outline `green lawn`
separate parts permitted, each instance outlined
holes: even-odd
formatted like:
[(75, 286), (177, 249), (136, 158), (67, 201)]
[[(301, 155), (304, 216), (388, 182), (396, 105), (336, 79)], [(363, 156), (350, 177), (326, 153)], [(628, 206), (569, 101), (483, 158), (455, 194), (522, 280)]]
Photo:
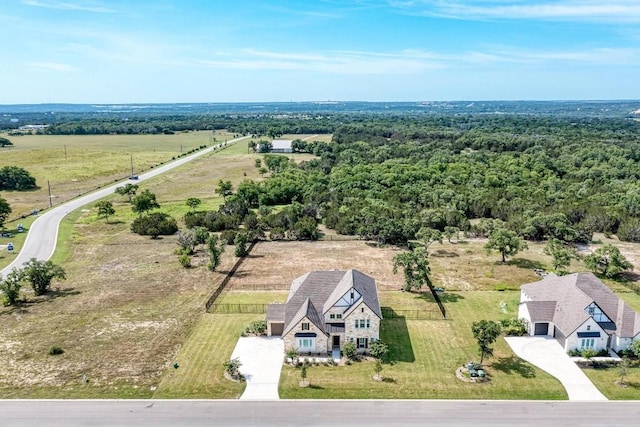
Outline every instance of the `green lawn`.
[(168, 367), (153, 397), (158, 398), (238, 398), (244, 390), (245, 384), (233, 382), (224, 378), (223, 362), (229, 359), (236, 344), (241, 332), (250, 322), (263, 318), (263, 315), (239, 315), (205, 314), (197, 324), (184, 345), (175, 358), (180, 368)]
[(583, 371), (600, 391), (609, 399), (614, 400), (635, 400), (640, 399), (640, 367), (637, 366), (630, 369), (630, 373), (626, 376), (624, 381), (626, 385), (622, 387), (616, 383), (621, 379), (617, 368), (613, 367), (604, 369), (583, 369)]
[[(280, 397), (285, 398), (421, 398), (444, 399), (566, 399), (567, 395), (559, 381), (515, 356), (501, 337), (496, 344), (494, 357), (486, 361), (486, 370), (492, 381), (484, 384), (463, 383), (455, 377), (455, 368), (471, 360), (478, 360), (474, 339), (471, 332), (472, 321), (483, 319), (498, 319), (516, 316), (519, 292), (489, 292), (461, 292), (449, 296), (447, 307), (453, 319), (444, 321), (407, 321), (403, 319), (383, 320), (381, 330), (381, 339), (390, 344), (393, 363), (384, 365), (383, 376), (387, 379), (382, 382), (373, 381), (373, 362), (357, 362), (349, 366), (339, 367), (314, 366), (309, 369), (308, 376), (311, 382), (311, 388), (299, 388), (299, 370), (288, 366), (283, 369), (280, 384)], [(506, 314), (502, 310), (501, 302), (506, 303)]]

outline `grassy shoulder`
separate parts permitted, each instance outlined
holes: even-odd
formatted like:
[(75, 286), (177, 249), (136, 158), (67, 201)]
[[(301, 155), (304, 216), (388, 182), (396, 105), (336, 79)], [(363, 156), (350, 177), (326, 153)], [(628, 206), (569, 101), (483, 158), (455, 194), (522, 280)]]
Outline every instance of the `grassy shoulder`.
[(242, 330), (253, 321), (264, 317), (260, 315), (241, 315), (205, 314), (194, 328), (185, 344), (175, 357), (175, 363), (180, 364), (176, 370), (173, 365), (167, 368), (159, 385), (152, 397), (157, 398), (238, 398), (243, 392), (246, 385), (244, 382), (234, 382), (224, 378), (224, 369), (223, 364), (231, 355)]
[(624, 384), (620, 385), (620, 375), (618, 367), (612, 367), (600, 369), (583, 369), (583, 371), (600, 391), (610, 400), (636, 400), (640, 398), (640, 367), (636, 364), (634, 367), (630, 368), (628, 373), (624, 379)]

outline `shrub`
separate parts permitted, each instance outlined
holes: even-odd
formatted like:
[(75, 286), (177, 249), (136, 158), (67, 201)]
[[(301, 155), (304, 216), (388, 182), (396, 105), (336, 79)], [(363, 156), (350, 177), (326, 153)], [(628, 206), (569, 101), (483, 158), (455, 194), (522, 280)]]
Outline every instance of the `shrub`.
[(258, 321), (253, 321), (245, 330), (247, 333), (257, 335), (264, 335), (267, 329), (267, 325), (265, 320), (256, 320)]
[(58, 345), (54, 345), (49, 349), (48, 354), (51, 355), (60, 355), (64, 353), (64, 350)]
[(343, 350), (343, 354), (349, 359), (353, 360), (357, 355), (357, 349), (355, 343), (350, 341), (350, 342), (345, 343), (342, 350)]
[(370, 352), (371, 356), (372, 356), (379, 359), (385, 359), (387, 355), (389, 350), (388, 345), (381, 341), (375, 341), (370, 344)]
[(510, 318), (512, 319), (504, 319), (500, 321), (503, 331), (506, 336), (522, 336), (527, 334), (527, 327), (526, 323), (524, 319)]
[(242, 365), (239, 358), (233, 358), (235, 359), (230, 359), (224, 362), (223, 364), (226, 373), (233, 377), (236, 377), (240, 375), (239, 370), (239, 369)]
[(138, 217), (133, 222), (131, 226), (132, 232), (142, 235), (147, 235), (156, 238), (160, 235), (173, 235), (179, 230), (175, 219), (165, 213), (154, 212), (148, 215)]
[(237, 232), (234, 230), (224, 230), (220, 235), (220, 239), (227, 245), (233, 245), (235, 241), (235, 239)]
[(191, 266), (191, 259), (188, 253), (184, 252), (179, 258), (179, 261), (183, 268), (190, 268)]
[(597, 354), (599, 353), (592, 349), (582, 349), (580, 353), (580, 356), (586, 359), (589, 359), (597, 356)]
[(290, 347), (285, 350), (286, 358), (291, 359), (293, 364), (296, 364), (300, 355), (299, 350), (294, 347)]

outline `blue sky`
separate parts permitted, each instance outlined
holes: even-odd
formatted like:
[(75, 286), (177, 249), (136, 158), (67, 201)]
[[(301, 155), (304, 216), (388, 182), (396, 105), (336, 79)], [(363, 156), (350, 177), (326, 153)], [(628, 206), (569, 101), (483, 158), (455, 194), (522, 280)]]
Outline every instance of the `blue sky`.
[(0, 71), (0, 104), (65, 102), (70, 103), (213, 102), (356, 100), (367, 101), (616, 99), (640, 99), (640, 0), (205, 0), (0, 0)]

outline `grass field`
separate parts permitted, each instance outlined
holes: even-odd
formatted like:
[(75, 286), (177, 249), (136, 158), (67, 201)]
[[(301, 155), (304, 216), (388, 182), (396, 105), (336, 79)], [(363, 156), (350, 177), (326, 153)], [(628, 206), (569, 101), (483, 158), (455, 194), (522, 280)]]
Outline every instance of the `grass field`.
[(223, 362), (228, 360), (236, 344), (240, 334), (249, 323), (260, 318), (260, 315), (232, 315), (204, 314), (194, 329), (189, 338), (174, 359), (179, 365), (178, 370), (171, 366), (167, 369), (159, 386), (152, 397), (157, 398), (238, 398), (244, 390), (245, 384), (230, 381), (224, 378), (224, 371)]
[(13, 210), (11, 219), (30, 212), (35, 208), (42, 209), (49, 206), (48, 180), (51, 186), (52, 200), (55, 205), (96, 188), (123, 178), (131, 174), (131, 159), (133, 159), (134, 172), (138, 173), (162, 162), (170, 161), (173, 157), (203, 145), (220, 142), (233, 138), (232, 134), (221, 132), (200, 131), (178, 133), (174, 135), (84, 135), (80, 136), (28, 135), (17, 137), (10, 137), (15, 146), (1, 149), (0, 167), (7, 165), (18, 166), (26, 169), (36, 178), (39, 189), (27, 192), (3, 192), (2, 196), (9, 202)]
[[(210, 273), (202, 266), (207, 262), (204, 253), (193, 258), (193, 263), (201, 267), (185, 270), (180, 266), (174, 253), (177, 239), (173, 236), (155, 240), (131, 234), (129, 221), (133, 216), (128, 204), (116, 196), (112, 196), (116, 201), (117, 213), (108, 224), (97, 218), (92, 205), (72, 213), (61, 223), (59, 242), (53, 260), (63, 265), (67, 272), (67, 281), (54, 283), (54, 292), (44, 297), (34, 297), (28, 288), (23, 288), (24, 303), (16, 308), (0, 307), (0, 358), (5, 368), (0, 373), (0, 397), (150, 397), (161, 377), (204, 312), (204, 304), (234, 261), (232, 248), (226, 251), (218, 272)], [(172, 193), (159, 182), (152, 180), (142, 186), (158, 192), (160, 204), (180, 210), (192, 188), (201, 191), (210, 185), (210, 203), (216, 205), (214, 190), (217, 179), (228, 179), (222, 168), (211, 168), (212, 164), (222, 163), (216, 154), (170, 172), (171, 178), (182, 184), (182, 200), (171, 202), (165, 201)], [(227, 152), (225, 162), (239, 164), (250, 159)], [(192, 171), (210, 170), (205, 179), (191, 181)], [(52, 345), (60, 345), (65, 351), (61, 356), (47, 356)], [(87, 375), (89, 383), (81, 383), (82, 375)]]
[(624, 379), (625, 385), (621, 387), (618, 383), (620, 376), (617, 368), (613, 367), (604, 369), (583, 369), (583, 371), (600, 391), (609, 399), (614, 400), (636, 400), (640, 399), (640, 368), (636, 365)]

